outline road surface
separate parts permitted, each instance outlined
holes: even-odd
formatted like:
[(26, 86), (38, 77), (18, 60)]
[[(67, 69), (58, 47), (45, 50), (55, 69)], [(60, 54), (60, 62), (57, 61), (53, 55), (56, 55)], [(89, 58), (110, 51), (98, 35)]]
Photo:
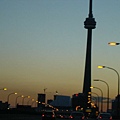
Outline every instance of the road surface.
[[(41, 115), (34, 115), (20, 114), (0, 114), (0, 120), (41, 120)], [(56, 118), (56, 120), (70, 120), (68, 119), (62, 119)], [(88, 119), (84, 119), (87, 120), (97, 120), (95, 119), (90, 118)], [(114, 119), (112, 120), (116, 120), (118, 119)]]

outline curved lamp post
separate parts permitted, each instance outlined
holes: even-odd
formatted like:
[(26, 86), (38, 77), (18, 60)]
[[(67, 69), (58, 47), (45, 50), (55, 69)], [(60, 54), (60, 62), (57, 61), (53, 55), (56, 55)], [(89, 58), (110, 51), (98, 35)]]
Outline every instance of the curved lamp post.
[(103, 80), (98, 79), (94, 79), (94, 81), (99, 81), (104, 82), (107, 86), (107, 110), (109, 110), (109, 86), (107, 82)]
[(14, 94), (18, 94), (16, 92), (14, 93), (10, 93), (7, 98), (7, 102), (9, 103), (9, 99), (10, 95)]
[(7, 89), (8, 88), (4, 88), (0, 89), (1, 90), (2, 90), (6, 91)]
[[(109, 42), (108, 45), (113, 46), (120, 45), (120, 43), (114, 42)], [(119, 117), (119, 93), (118, 96), (118, 106), (117, 104), (118, 107), (117, 114)], [(117, 72), (118, 76), (119, 78), (119, 74)], [(118, 83), (118, 85), (119, 85), (119, 84)], [(118, 89), (119, 91), (119, 88)]]
[(90, 92), (91, 95), (91, 93), (96, 95), (97, 97), (98, 105), (97, 103), (99, 109), (99, 95), (98, 94), (94, 92)]
[(34, 99), (29, 99), (31, 100), (28, 100), (27, 104), (28, 106), (30, 101), (34, 101)]
[(37, 101), (33, 101), (31, 105), (32, 107), (34, 103), (40, 103)]
[[(92, 100), (95, 100), (95, 103), (97, 106), (98, 102), (97, 98), (93, 97), (92, 96)], [(92, 101), (91, 104), (93, 103)]]
[(34, 103), (38, 102), (39, 101), (33, 101), (31, 104), (32, 107)]
[(116, 73), (118, 77), (118, 103), (117, 107), (118, 107), (117, 113), (119, 116), (119, 110), (118, 112), (119, 108), (119, 81), (120, 79), (119, 74), (116, 69), (110, 67), (104, 66), (98, 66), (98, 68), (107, 68), (113, 70), (115, 73), (116, 71)]
[(89, 87), (92, 88), (90, 89), (95, 88), (101, 91), (101, 113), (103, 110), (103, 92), (100, 88), (96, 87)]
[(23, 97), (25, 96), (21, 95), (16, 97), (15, 105), (17, 106), (17, 99), (20, 97), (24, 98)]
[(26, 96), (24, 97), (23, 97), (22, 101), (22, 105), (24, 105), (24, 99), (26, 98), (30, 98), (30, 96)]
[(109, 42), (108, 45), (113, 46), (120, 45), (120, 43), (114, 42)]

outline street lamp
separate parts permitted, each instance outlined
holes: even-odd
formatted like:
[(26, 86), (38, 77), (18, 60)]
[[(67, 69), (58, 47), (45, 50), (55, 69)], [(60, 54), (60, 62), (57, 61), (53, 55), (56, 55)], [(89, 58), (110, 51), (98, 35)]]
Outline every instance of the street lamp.
[(98, 79), (94, 79), (94, 81), (100, 81), (106, 84), (107, 86), (107, 110), (109, 110), (109, 86), (107, 82), (103, 80)]
[(95, 88), (101, 91), (101, 113), (103, 110), (103, 92), (100, 88), (96, 87), (89, 87), (92, 88), (90, 89)]
[(28, 106), (30, 101), (34, 101), (34, 99), (29, 99), (31, 100), (28, 100), (27, 104)]
[(15, 105), (17, 106), (17, 99), (20, 97), (24, 98), (23, 97), (25, 96), (21, 95), (16, 97)]
[(96, 95), (97, 97), (98, 105), (97, 103), (98, 106), (98, 110), (99, 108), (99, 95), (98, 94), (94, 92), (90, 92), (91, 95), (91, 93)]
[(24, 105), (24, 99), (26, 98), (30, 98), (30, 96), (26, 96), (24, 97), (23, 97), (22, 101), (22, 105)]
[(16, 92), (14, 93), (10, 93), (7, 98), (7, 102), (9, 103), (9, 99), (10, 95), (14, 94), (18, 94)]
[(113, 46), (119, 45), (120, 43), (114, 42), (109, 42), (108, 45)]
[(37, 101), (33, 101), (31, 105), (32, 107), (34, 103), (41, 103)]
[(91, 101), (91, 105), (97, 105), (98, 103), (98, 99), (96, 97), (92, 97), (93, 100), (95, 100), (95, 104), (92, 102)]
[(107, 68), (113, 70), (115, 73), (116, 71), (116, 73), (118, 77), (118, 106), (117, 104), (118, 110), (117, 111), (118, 113), (117, 114), (119, 115), (118, 109), (119, 111), (119, 81), (120, 77), (119, 79), (119, 73), (117, 72), (118, 71), (113, 68), (105, 66), (98, 66), (98, 68)]
[(8, 88), (4, 88), (0, 89), (1, 90), (2, 90), (6, 91), (7, 89)]

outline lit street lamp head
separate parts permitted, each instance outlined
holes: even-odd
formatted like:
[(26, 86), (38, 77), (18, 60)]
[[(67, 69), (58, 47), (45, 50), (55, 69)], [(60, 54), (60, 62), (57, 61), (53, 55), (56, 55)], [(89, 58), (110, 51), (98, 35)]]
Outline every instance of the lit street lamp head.
[(90, 88), (93, 89), (95, 87), (91, 86)]
[(6, 91), (7, 89), (8, 88), (4, 88), (2, 89)]
[(101, 68), (99, 69), (104, 68), (107, 66), (98, 66), (98, 68)]
[(95, 79), (92, 81), (99, 81), (101, 80)]
[(108, 45), (113, 46), (119, 45), (120, 43), (114, 42), (109, 42)]
[(4, 88), (0, 89), (1, 90), (2, 90), (6, 91), (7, 89), (8, 88)]
[(30, 98), (30, 96), (27, 97)]

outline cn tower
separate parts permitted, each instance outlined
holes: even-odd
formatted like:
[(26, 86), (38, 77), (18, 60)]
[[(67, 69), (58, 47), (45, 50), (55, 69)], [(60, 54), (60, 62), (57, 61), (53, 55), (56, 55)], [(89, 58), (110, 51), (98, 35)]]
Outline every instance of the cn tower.
[[(96, 22), (94, 18), (93, 19), (92, 8), (92, 0), (89, 0), (89, 12), (88, 16), (85, 21), (84, 24), (84, 28), (87, 29), (87, 41), (86, 56), (85, 66), (84, 77), (84, 82), (83, 89), (83, 93), (85, 97), (85, 106), (86, 104), (85, 108), (90, 107), (91, 107), (90, 104), (88, 104), (91, 100), (91, 96), (90, 91), (91, 93), (91, 87), (90, 89), (91, 85), (91, 56), (92, 42), (92, 29), (95, 29), (96, 27)], [(90, 96), (89, 100), (88, 97), (88, 96)]]

